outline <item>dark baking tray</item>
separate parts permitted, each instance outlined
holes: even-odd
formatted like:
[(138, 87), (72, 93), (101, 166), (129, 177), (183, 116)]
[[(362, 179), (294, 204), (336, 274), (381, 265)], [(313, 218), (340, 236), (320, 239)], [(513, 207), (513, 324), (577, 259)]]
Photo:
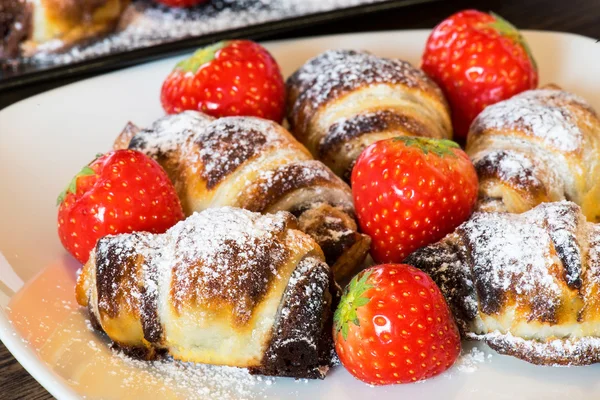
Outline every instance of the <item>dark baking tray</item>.
[(61, 65), (49, 65), (24, 63), (12, 68), (0, 68), (0, 95), (8, 90), (29, 85), (67, 77), (71, 78), (81, 75), (102, 72), (130, 66), (176, 54), (220, 40), (234, 38), (244, 38), (259, 39), (263, 37), (276, 38), (277, 34), (283, 33), (313, 25), (367, 13), (411, 5), (430, 2), (438, 0), (386, 0), (378, 3), (361, 5), (319, 13), (277, 20), (236, 29), (217, 32), (195, 37), (191, 37), (175, 41), (138, 49), (114, 53), (87, 60)]

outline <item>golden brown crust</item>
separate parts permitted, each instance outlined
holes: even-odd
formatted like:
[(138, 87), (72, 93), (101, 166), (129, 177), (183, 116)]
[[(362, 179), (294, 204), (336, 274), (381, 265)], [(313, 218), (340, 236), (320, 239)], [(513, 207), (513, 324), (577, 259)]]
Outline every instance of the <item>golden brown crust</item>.
[(354, 219), (338, 208), (333, 207), (327, 204), (321, 204), (302, 213), (299, 218), (299, 229), (308, 234), (316, 241), (324, 252), (326, 261), (332, 268), (338, 281), (351, 277), (356, 270), (356, 265), (362, 265), (370, 249), (371, 240), (369, 236), (359, 233)]
[[(289, 224), (296, 224), (289, 213), (284, 220), (272, 225), (268, 242), (251, 236), (243, 240), (226, 239), (223, 244), (226, 252), (207, 259), (185, 260), (173, 266), (173, 276), (170, 289), (170, 303), (178, 313), (184, 308), (200, 306), (205, 309), (216, 311), (224, 309), (230, 310), (232, 323), (242, 326), (246, 325), (252, 316), (254, 311), (264, 298), (281, 268), (288, 262), (290, 255), (285, 243), (285, 233)], [(175, 251), (189, 245), (188, 235), (195, 235), (195, 230), (187, 230), (184, 237), (175, 242)], [(227, 275), (215, 278), (214, 273), (223, 268), (222, 263), (226, 263)], [(253, 254), (251, 269), (245, 267), (249, 260), (247, 254)]]
[[(157, 120), (150, 129), (141, 130), (130, 140), (129, 148), (141, 151), (157, 160), (165, 170), (174, 184), (186, 214), (218, 206), (233, 206), (264, 213), (285, 210), (298, 216), (310, 209), (323, 210), (322, 220), (331, 214), (320, 205), (326, 205), (336, 208), (350, 219), (354, 219), (354, 210), (350, 188), (321, 162), (313, 160), (309, 152), (284, 128), (270, 121), (248, 117), (233, 117), (216, 120), (204, 114), (190, 111), (168, 116)], [(355, 259), (344, 258), (344, 268), (349, 271), (358, 266), (368, 251), (364, 236), (358, 233), (354, 222), (351, 235), (340, 236), (331, 240), (345, 243), (328, 243), (328, 247), (334, 247), (353, 251)], [(126, 142), (129, 134), (125, 132), (116, 140), (120, 143)], [(337, 275), (337, 259), (328, 258), (332, 267)], [(354, 237), (359, 246), (347, 243), (349, 236)]]
[[(105, 237), (99, 241), (77, 283), (78, 302), (88, 308), (97, 329), (103, 330), (118, 347), (139, 358), (152, 359), (166, 352), (179, 360), (253, 368), (265, 374), (309, 378), (322, 378), (331, 363), (331, 316), (335, 289), (330, 270), (318, 245), (308, 236), (296, 230), (296, 221), (290, 213), (262, 215), (244, 210), (225, 207), (207, 210), (175, 225), (164, 234), (137, 233)], [(289, 352), (300, 352), (303, 356), (297, 360)]]
[[(581, 206), (588, 219), (599, 220), (600, 188), (596, 183), (600, 169), (596, 161), (600, 153), (600, 121), (595, 111), (581, 98), (560, 89), (553, 84), (542, 89), (527, 91), (508, 100), (489, 106), (475, 120), (470, 129), (466, 150), (474, 162), (480, 181), (480, 203), (489, 203), (490, 199), (502, 202), (504, 210), (517, 213), (529, 210), (542, 202), (566, 200), (574, 201)], [(479, 207), (485, 209), (487, 205)]]
[(462, 332), (466, 337), (485, 341), (500, 352), (518, 357), (530, 362), (542, 364), (579, 365), (600, 361), (594, 355), (600, 348), (600, 318), (597, 298), (600, 286), (600, 225), (587, 222), (579, 207), (571, 202), (543, 203), (524, 214), (496, 213), (477, 213), (453, 233), (438, 243), (419, 250), (408, 257), (406, 262), (427, 272), (439, 286), (446, 298)]
[[(308, 161), (295, 162), (283, 165), (276, 169), (258, 175), (256, 179), (242, 191), (238, 204), (242, 208), (257, 212), (265, 212), (284, 197), (294, 191), (318, 187), (323, 189), (327, 188), (336, 189), (343, 193), (347, 191), (347, 186), (334, 174), (320, 162), (315, 160), (306, 160)], [(289, 212), (301, 211), (318, 201), (315, 194), (308, 204), (296, 204), (297, 208)], [(348, 198), (339, 198), (339, 205), (346, 208), (347, 212), (354, 212)]]
[(399, 135), (412, 135), (451, 139), (451, 125), (448, 106), (439, 87), (422, 72), (403, 61), (378, 57), (368, 53), (349, 50), (331, 50), (311, 59), (288, 79), (288, 119), (292, 132), (312, 153), (340, 176), (346, 177), (362, 149), (375, 141)]

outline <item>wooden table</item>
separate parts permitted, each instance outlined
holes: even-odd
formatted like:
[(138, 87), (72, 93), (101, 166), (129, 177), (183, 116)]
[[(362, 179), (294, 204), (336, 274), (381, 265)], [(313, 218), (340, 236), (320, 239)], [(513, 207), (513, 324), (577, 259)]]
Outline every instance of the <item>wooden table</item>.
[[(376, 14), (372, 14), (325, 25), (301, 30), (284, 36), (290, 38), (295, 37), (354, 32), (401, 29), (431, 28), (438, 22), (455, 11), (470, 7), (485, 10), (493, 10), (515, 24), (519, 28), (560, 31), (576, 33), (600, 39), (600, 0), (493, 0), (489, 1), (463, 0), (444, 0), (443, 2), (416, 6)], [(5, 400), (22, 399), (48, 399), (52, 398), (18, 363), (0, 342), (0, 397)], [(25, 88), (4, 94), (0, 100), (0, 108), (34, 94), (69, 82), (64, 81), (41, 85), (33, 88)], [(600, 53), (600, 42), (597, 49)]]

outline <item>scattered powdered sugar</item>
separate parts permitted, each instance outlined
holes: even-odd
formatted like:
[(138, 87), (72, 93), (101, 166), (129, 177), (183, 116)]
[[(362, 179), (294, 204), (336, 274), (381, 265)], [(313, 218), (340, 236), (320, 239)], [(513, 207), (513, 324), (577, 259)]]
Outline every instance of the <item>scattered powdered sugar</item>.
[[(97, 279), (102, 280), (97, 284), (105, 288), (99, 291), (98, 307), (114, 315), (120, 305), (113, 301), (115, 297), (123, 299), (132, 310), (139, 309), (143, 320), (152, 321), (152, 315), (145, 314), (156, 310), (158, 286), (170, 287), (173, 305), (178, 308), (192, 303), (203, 304), (218, 300), (233, 305), (234, 318), (243, 321), (250, 317), (253, 308), (273, 279), (282, 279), (277, 272), (287, 254), (285, 243), (278, 237), (287, 225), (291, 214), (282, 213), (263, 215), (236, 208), (225, 207), (210, 209), (194, 214), (172, 227), (164, 234), (135, 233), (104, 237), (100, 242), (95, 255), (97, 262)], [(129, 261), (138, 255), (142, 257), (142, 277), (144, 285), (135, 284), (135, 279), (127, 277), (135, 276), (135, 263)], [(115, 278), (115, 272), (126, 279)], [(114, 268), (115, 264), (122, 267)]]
[(185, 111), (181, 113), (164, 116), (153, 123), (151, 128), (142, 130), (133, 137), (129, 147), (143, 152), (149, 156), (155, 158), (181, 148), (190, 136), (206, 127), (214, 118), (202, 113), (195, 111)]
[(142, 370), (147, 371), (153, 378), (162, 380), (167, 388), (171, 387), (197, 398), (210, 398), (227, 400), (242, 399), (251, 399), (258, 398), (264, 389), (259, 383), (266, 380), (268, 384), (272, 384), (274, 380), (251, 375), (246, 369), (231, 367), (189, 363), (175, 360), (171, 358), (150, 362), (133, 359), (118, 351), (113, 351), (114, 356), (134, 369), (131, 376), (124, 379), (124, 386), (136, 387), (140, 384), (137, 380), (139, 376), (137, 371)]
[(577, 151), (583, 144), (583, 134), (575, 122), (576, 118), (564, 104), (572, 102), (590, 108), (584, 100), (572, 94), (563, 91), (547, 90), (529, 90), (506, 100), (487, 107), (475, 120), (472, 129), (478, 132), (489, 129), (505, 129), (526, 130), (529, 134), (542, 140), (562, 151)]
[(195, 137), (193, 143), (201, 148), (199, 152), (190, 151), (189, 155), (192, 166), (196, 164), (195, 158), (201, 158), (203, 165), (203, 175), (208, 177), (209, 187), (212, 180), (211, 176), (221, 177), (234, 170), (240, 165), (262, 150), (263, 146), (276, 147), (285, 138), (279, 132), (279, 126), (263, 119), (250, 117), (243, 118), (235, 117), (226, 117), (214, 121), (203, 130), (199, 131)]
[(461, 227), (461, 231), (466, 235), (472, 248), (473, 268), (477, 287), (485, 288), (478, 294), (483, 297), (491, 296), (495, 298), (499, 292), (505, 292), (512, 288), (518, 295), (530, 296), (546, 294), (545, 301), (554, 301), (560, 294), (560, 289), (547, 269), (552, 263), (550, 248), (550, 239), (547, 232), (541, 224), (516, 218), (507, 218), (503, 215), (487, 214), (478, 214)]
[(165, 269), (174, 268), (172, 281), (173, 299), (176, 305), (184, 305), (193, 299), (200, 303), (208, 302), (216, 298), (234, 304), (234, 312), (242, 319), (249, 317), (255, 302), (268, 287), (268, 282), (273, 279), (279, 279), (278, 270), (287, 255), (285, 245), (277, 236), (286, 228), (289, 215), (285, 213), (262, 215), (235, 208), (226, 207), (206, 210), (201, 213), (196, 213), (173, 227), (164, 236), (165, 244), (161, 253), (161, 260), (157, 262), (159, 273)]
[[(535, 174), (536, 166), (531, 159), (520, 152), (505, 150), (498, 150), (486, 154), (481, 160), (482, 165), (493, 165), (495, 169), (499, 174), (502, 180), (508, 182), (513, 182), (522, 187), (544, 187)], [(478, 163), (478, 156), (473, 156), (474, 162), (477, 169)]]
[(487, 362), (489, 362), (493, 355), (489, 353), (487, 355), (476, 346), (473, 346), (469, 352), (465, 352), (464, 349), (454, 366), (459, 372), (468, 373), (472, 373), (478, 370), (480, 364)]
[[(600, 337), (592, 337), (552, 339), (547, 341), (530, 340), (515, 336), (510, 333), (501, 333), (497, 331), (485, 334), (481, 334), (467, 333), (467, 337), (478, 340), (483, 340), (495, 349), (501, 353), (506, 353), (519, 356), (535, 363), (542, 363), (547, 365), (556, 366), (583, 365), (600, 361)], [(548, 360), (555, 360), (549, 363)]]
[[(311, 182), (316, 179), (331, 180), (333, 176), (331, 172), (320, 162), (315, 160), (308, 160), (290, 164), (284, 165), (277, 169), (273, 170), (261, 170), (255, 181), (259, 182), (259, 186), (263, 192), (268, 192), (271, 188), (276, 186), (289, 187), (296, 187), (298, 182)], [(292, 165), (297, 167), (292, 175), (288, 171), (292, 168)]]
[(123, 16), (118, 31), (90, 44), (76, 46), (64, 53), (52, 53), (63, 44), (59, 41), (51, 41), (41, 45), (38, 50), (42, 51), (31, 58), (35, 62), (62, 64), (71, 63), (110, 54), (148, 47), (188, 38), (226, 31), (299, 16), (308, 15), (343, 8), (386, 1), (384, 0), (215, 0), (201, 6), (189, 9), (171, 8), (163, 6), (149, 0), (136, 0), (130, 5)]
[(350, 91), (360, 86), (380, 83), (393, 84), (401, 84), (411, 87), (423, 87), (429, 84), (429, 80), (423, 72), (404, 61), (379, 57), (367, 52), (348, 50), (329, 50), (310, 60), (293, 75), (289, 81), (299, 94), (295, 107), (300, 107), (307, 103), (314, 109), (318, 107), (328, 100), (343, 92)]

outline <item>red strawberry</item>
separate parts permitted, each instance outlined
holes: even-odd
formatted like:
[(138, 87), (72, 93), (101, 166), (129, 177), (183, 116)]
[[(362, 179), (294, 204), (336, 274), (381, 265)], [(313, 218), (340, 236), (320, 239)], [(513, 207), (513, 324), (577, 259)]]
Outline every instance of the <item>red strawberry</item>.
[(334, 336), (336, 351), (343, 365), (357, 378), (367, 383), (377, 385), (414, 382), (432, 377), (448, 369), (456, 360), (460, 352), (460, 336), (449, 309), (439, 289), (428, 275), (412, 266), (400, 264), (386, 264), (370, 268), (356, 275), (345, 289), (334, 317)]
[(478, 193), (478, 180), (474, 167), (466, 154), (453, 141), (413, 137), (398, 137), (373, 143), (360, 155), (354, 167), (351, 178), (352, 188), (359, 223), (362, 230), (372, 238), (371, 256), (378, 262), (400, 262), (414, 250), (437, 241), (452, 231), (471, 215)]
[(162, 85), (161, 100), (163, 107), (167, 113), (178, 113), (184, 110), (198, 110), (217, 117), (241, 115), (261, 117), (279, 122), (283, 119), (285, 96), (285, 86), (279, 67), (268, 51), (258, 44), (247, 40), (222, 41), (198, 50), (190, 58), (178, 63)]
[(536, 87), (538, 83), (537, 67), (526, 41), (516, 28), (496, 14), (488, 14), (474, 10), (467, 10), (452, 15), (435, 27), (428, 39), (422, 59), (422, 69), (441, 86), (451, 105), (455, 136), (461, 140), (466, 137), (471, 122), (486, 106), (506, 99), (518, 93)]
[(209, 0), (155, 0), (158, 2), (170, 7), (184, 8), (191, 7), (202, 4), (207, 2)]
[(131, 150), (116, 150), (100, 156), (78, 173), (58, 199), (58, 233), (64, 248), (83, 264), (87, 261), (90, 253), (98, 239), (108, 234), (126, 233), (136, 231), (163, 232), (183, 218), (182, 208), (174, 188), (165, 171), (153, 160), (139, 152)]

